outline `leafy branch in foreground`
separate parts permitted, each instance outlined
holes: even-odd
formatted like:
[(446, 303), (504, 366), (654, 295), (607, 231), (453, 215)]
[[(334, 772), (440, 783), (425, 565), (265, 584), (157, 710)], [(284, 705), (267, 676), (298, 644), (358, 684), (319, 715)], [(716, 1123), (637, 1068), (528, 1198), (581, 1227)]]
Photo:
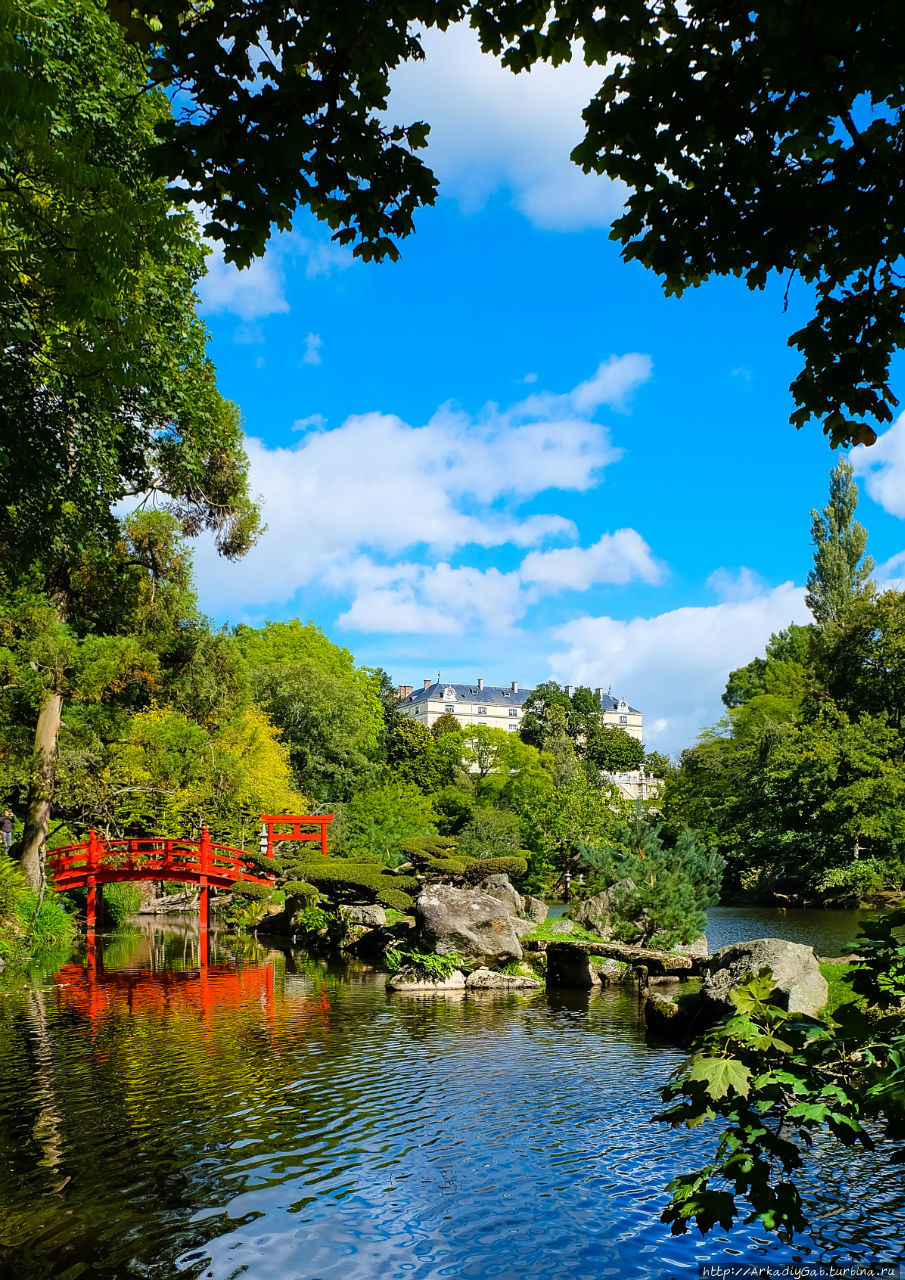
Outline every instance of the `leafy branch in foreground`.
[[(662, 1096), (669, 1106), (656, 1118), (673, 1126), (693, 1128), (707, 1121), (724, 1125), (712, 1164), (675, 1178), (667, 1188), (672, 1197), (662, 1216), (675, 1234), (684, 1233), (692, 1220), (704, 1235), (718, 1223), (727, 1230), (739, 1214), (739, 1199), (751, 1208), (746, 1222), (758, 1221), (787, 1241), (806, 1227), (806, 1211), (794, 1179), (817, 1132), (828, 1131), (845, 1145), (872, 1149), (876, 1122), (881, 1123), (887, 1137), (899, 1143), (905, 1132), (905, 909), (865, 928), (864, 959), (851, 974), (851, 987), (869, 1001), (866, 1012), (849, 1002), (836, 1009), (833, 1019), (815, 1019), (786, 1011), (770, 1000), (772, 977), (765, 970), (734, 992), (735, 1013), (707, 1032)], [(899, 1146), (890, 1152), (892, 1162), (905, 1162), (905, 1152)]]

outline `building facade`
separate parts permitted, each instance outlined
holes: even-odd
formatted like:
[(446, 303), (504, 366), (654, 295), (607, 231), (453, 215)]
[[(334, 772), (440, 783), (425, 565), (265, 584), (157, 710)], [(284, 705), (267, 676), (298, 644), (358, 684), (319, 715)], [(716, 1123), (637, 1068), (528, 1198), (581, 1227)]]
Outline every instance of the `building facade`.
[[(518, 732), (522, 721), (524, 704), (532, 695), (534, 689), (520, 689), (516, 680), (507, 687), (487, 686), (481, 678), (472, 685), (455, 683), (435, 682), (425, 679), (421, 690), (405, 685), (397, 689), (399, 713), (413, 718), (429, 728), (445, 713), (453, 715), (465, 729), (482, 724), (512, 732)], [(629, 704), (625, 698), (615, 698), (598, 687), (596, 691), (604, 721), (608, 725), (620, 728), (639, 741), (643, 740), (643, 717), (640, 711)], [(564, 690), (571, 696), (575, 686), (567, 685)]]

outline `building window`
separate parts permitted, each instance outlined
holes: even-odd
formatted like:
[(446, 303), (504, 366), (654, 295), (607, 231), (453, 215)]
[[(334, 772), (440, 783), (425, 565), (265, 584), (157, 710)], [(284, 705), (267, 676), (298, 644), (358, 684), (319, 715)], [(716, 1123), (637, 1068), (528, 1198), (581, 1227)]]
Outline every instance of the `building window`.
[(509, 732), (518, 732), (519, 728), (518, 723), (511, 723), (507, 725)]
[(510, 708), (508, 713), (510, 718), (517, 718), (518, 714), (518, 710), (515, 708)]
[(477, 715), (487, 715), (487, 706), (478, 706), (477, 711)]
[(455, 704), (446, 704), (444, 710), (445, 708), (445, 713), (452, 714), (456, 711)]
[(628, 724), (628, 715), (619, 715), (619, 724)]

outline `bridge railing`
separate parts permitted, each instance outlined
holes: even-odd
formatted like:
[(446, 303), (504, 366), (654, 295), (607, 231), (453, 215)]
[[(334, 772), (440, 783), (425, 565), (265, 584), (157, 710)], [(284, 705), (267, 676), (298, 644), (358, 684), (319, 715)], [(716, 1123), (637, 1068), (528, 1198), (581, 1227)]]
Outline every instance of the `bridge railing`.
[(213, 843), (205, 828), (199, 840), (150, 837), (131, 837), (101, 841), (93, 831), (88, 841), (48, 851), (55, 887), (60, 889), (85, 884), (89, 878), (104, 881), (123, 879), (208, 878), (214, 882), (252, 881), (258, 883), (270, 883), (273, 877), (262, 871), (245, 851)]

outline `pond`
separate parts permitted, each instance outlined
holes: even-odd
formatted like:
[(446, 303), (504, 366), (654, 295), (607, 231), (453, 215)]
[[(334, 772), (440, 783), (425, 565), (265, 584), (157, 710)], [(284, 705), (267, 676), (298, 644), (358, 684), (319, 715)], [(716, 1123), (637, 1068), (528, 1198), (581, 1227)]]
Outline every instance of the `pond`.
[(336, 966), (219, 934), (202, 969), (192, 927), (154, 924), (113, 934), (92, 967), (78, 957), (42, 982), (7, 984), (0, 997), (0, 1274), (22, 1280), (103, 1275), (115, 1280), (247, 1277), (251, 1280), (396, 1280), (586, 1280), (695, 1276), (700, 1261), (880, 1260), (898, 1258), (905, 1229), (904, 1176), (879, 1153), (856, 1157), (827, 1141), (810, 1158), (805, 1183), (815, 1229), (793, 1251), (766, 1240), (757, 1226), (674, 1238), (659, 1221), (669, 1178), (704, 1162), (712, 1134), (673, 1132), (651, 1122), (662, 1086), (683, 1056), (675, 1049), (647, 1044), (635, 990), (418, 998), (389, 995), (382, 975), (360, 966)]

